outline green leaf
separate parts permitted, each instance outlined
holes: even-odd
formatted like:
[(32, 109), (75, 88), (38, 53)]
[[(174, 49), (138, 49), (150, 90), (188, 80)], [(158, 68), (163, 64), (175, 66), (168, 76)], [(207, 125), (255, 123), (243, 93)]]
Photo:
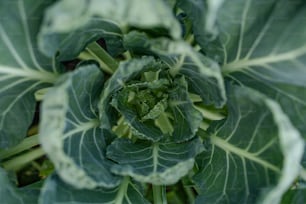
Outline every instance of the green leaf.
[(218, 64), (196, 51), (188, 44), (182, 41), (171, 41), (165, 38), (150, 39), (143, 33), (133, 31), (124, 37), (124, 44), (126, 48), (139, 54), (154, 54), (160, 57), (169, 67), (173, 75), (180, 74), (184, 75), (189, 84), (189, 88), (200, 95), (204, 103), (208, 105), (212, 104), (218, 107), (222, 107), (226, 101), (226, 97), (223, 79)]
[(192, 91), (200, 95), (206, 105), (214, 105), (217, 107), (221, 107), (225, 104), (226, 100), (226, 96), (224, 86), (223, 78), (220, 71), (218, 64), (203, 55), (195, 51), (191, 46), (184, 42), (178, 41), (171, 41), (164, 39), (154, 40), (152, 46), (152, 50), (161, 56), (167, 63), (171, 69), (174, 74), (180, 73), (185, 76)]
[[(48, 86), (56, 80), (58, 76), (58, 69), (54, 59), (47, 59), (37, 52), (36, 36), (44, 8), (49, 5), (51, 1), (46, 1), (40, 0), (36, 1), (32, 0), (13, 0), (11, 1), (0, 1), (0, 11), (1, 15), (0, 22), (0, 109), (0, 148), (7, 148), (17, 144), (26, 136), (26, 132), (32, 121), (35, 109), (35, 103), (34, 92), (44, 87)], [(13, 121), (18, 121), (17, 123)]]
[[(240, 0), (226, 1), (219, 12), (218, 20), (219, 28), (222, 32), (219, 38), (220, 46), (215, 49), (221, 52), (206, 51), (221, 58), (222, 70), (223, 74), (238, 82), (264, 93), (280, 103), (284, 111), (306, 139), (306, 128), (305, 124), (306, 120), (306, 76), (306, 71), (305, 67), (306, 59), (306, 30), (305, 26), (300, 26), (306, 24), (306, 6), (303, 0), (292, 1), (284, 0), (277, 1), (273, 0), (249, 0), (245, 1)], [(213, 42), (207, 49), (216, 45)]]
[(243, 87), (234, 86), (230, 88), (229, 92), (228, 111), (228, 116), (224, 124), (220, 123), (216, 123), (210, 129), (210, 151), (204, 153), (202, 161), (200, 171), (194, 178), (194, 180), (201, 190), (201, 195), (197, 198), (197, 203), (211, 202), (218, 203), (253, 203), (258, 199), (261, 194), (261, 189), (271, 187), (265, 197), (266, 201), (273, 197), (277, 201), (290, 186), (299, 173), (301, 160), (304, 148), (304, 142), (297, 131), (283, 112), (277, 103), (253, 90)]
[[(286, 16), (286, 20), (282, 21), (277, 20), (277, 16), (272, 13), (276, 2), (288, 2), (288, 0), (283, 0), (279, 1), (275, 0), (235, 0), (231, 1), (224, 1), (217, 13), (216, 23), (220, 32), (218, 37), (215, 41), (208, 43), (205, 38), (205, 33), (195, 32), (195, 36), (202, 49), (208, 56), (224, 64), (245, 58), (249, 60), (252, 55), (262, 54), (264, 57), (274, 46), (272, 45), (278, 42), (274, 38), (284, 27), (280, 24), (286, 25), (290, 22), (289, 18), (293, 15)], [(188, 12), (195, 21), (200, 23), (203, 19), (203, 14), (197, 16), (197, 12), (192, 13)], [(285, 12), (290, 10), (283, 8), (277, 12)], [(268, 39), (264, 40), (263, 41), (263, 37)], [(274, 22), (270, 21), (274, 18)], [(294, 4), (290, 5), (291, 6), (296, 5)], [(202, 6), (196, 10), (199, 10)], [(259, 52), (257, 53), (256, 48)]]
[(21, 203), (23, 202), (20, 196), (17, 191), (16, 187), (14, 187), (10, 180), (9, 181), (8, 175), (1, 167), (0, 169), (0, 196), (1, 202), (8, 203)]
[(41, 188), (43, 184), (43, 182), (42, 180), (35, 183), (28, 185), (24, 187), (18, 188), (18, 190), (20, 193), (20, 198), (23, 199), (23, 203), (38, 203), (39, 197), (41, 192)]
[(284, 196), (282, 200), (281, 204), (287, 204), (291, 203), (294, 204), (305, 203), (306, 201), (306, 190), (304, 189), (296, 189), (292, 190), (289, 190)]
[[(186, 141), (194, 137), (202, 120), (202, 116), (200, 112), (195, 109), (192, 102), (189, 98), (187, 87), (187, 83), (183, 76), (182, 77), (174, 79), (171, 84), (167, 79), (163, 78), (149, 82), (139, 82), (128, 85), (113, 98), (112, 104), (123, 116), (132, 129), (135, 136), (136, 136), (154, 141), (164, 138), (172, 141), (179, 142)], [(155, 94), (167, 95), (159, 99)], [(129, 102), (131, 93), (135, 95), (131, 102)], [(140, 89), (143, 91), (138, 91)]]
[(155, 126), (152, 120), (146, 121), (141, 121), (138, 116), (136, 110), (134, 110), (128, 106), (123, 98), (125, 96), (121, 96), (124, 94), (119, 94), (118, 99), (116, 98), (115, 97), (112, 101), (112, 106), (116, 108), (122, 115), (124, 117), (125, 121), (129, 127), (130, 127), (133, 132), (134, 136), (136, 136), (142, 139), (149, 139), (147, 140), (157, 141), (163, 138), (163, 133), (159, 128)]
[(118, 138), (107, 148), (107, 157), (118, 163), (114, 165), (111, 170), (115, 173), (126, 176), (130, 176), (139, 182), (151, 183), (155, 185), (170, 185), (175, 183), (182, 177), (187, 174), (194, 164), (194, 157), (202, 151), (203, 151), (203, 147), (198, 137), (190, 141), (182, 143), (161, 142), (153, 143), (149, 141), (145, 141), (137, 140), (134, 144), (131, 140)]
[(284, 157), (283, 165), (282, 174), (275, 188), (272, 189), (263, 199), (263, 204), (268, 204), (272, 202), (277, 202), (278, 204), (281, 200), (282, 195), (286, 192), (296, 178), (300, 173), (301, 169), (300, 165), (303, 156), (305, 146), (305, 142), (301, 137), (300, 133), (297, 130), (291, 123), (289, 119), (285, 113), (282, 110), (279, 104), (272, 100), (268, 99), (265, 102), (268, 107), (272, 113), (274, 120), (278, 126), (278, 131), (280, 142), (281, 147)]
[(16, 187), (10, 180), (7, 173), (1, 167), (0, 169), (0, 195), (1, 203), (11, 204), (36, 203), (37, 203), (39, 194), (40, 194), (40, 183), (36, 183), (25, 187), (19, 188)]
[[(114, 95), (125, 86), (125, 84), (132, 80), (137, 79), (143, 72), (151, 70), (156, 71), (161, 68), (164, 68), (161, 64), (156, 62), (153, 57), (144, 57), (140, 59), (134, 59), (120, 64), (117, 70), (107, 82), (103, 90), (101, 98), (99, 104), (99, 110), (101, 123), (101, 127), (105, 129), (111, 129), (116, 123), (118, 119), (118, 114), (113, 106), (117, 107), (115, 104), (111, 105), (110, 104)], [(134, 120), (135, 114), (130, 109), (126, 109), (123, 113), (127, 123), (139, 132), (139, 134), (148, 139), (155, 140), (159, 140), (162, 136), (162, 132), (157, 128), (151, 125), (147, 125), (137, 120)]]
[(193, 104), (189, 97), (188, 86), (186, 81), (183, 77), (175, 81), (174, 85), (175, 89), (169, 93), (169, 99), (170, 107), (173, 118), (172, 125), (174, 130), (171, 136), (173, 137), (173, 141), (180, 142), (189, 140), (194, 137), (202, 121), (202, 114), (197, 110), (193, 106)]
[(216, 23), (218, 15), (218, 10), (223, 4), (224, 0), (197, 0), (199, 1), (191, 0), (178, 0), (177, 3), (178, 7), (182, 9), (192, 21), (192, 27), (195, 39), (199, 43), (201, 47), (205, 48), (207, 42), (211, 41), (216, 37), (218, 33), (218, 29)]
[[(189, 96), (187, 88), (187, 83), (183, 77), (174, 79), (170, 81), (163, 75), (167, 75), (166, 67), (157, 62), (144, 66), (142, 60), (151, 58), (144, 58), (141, 60), (136, 60), (123, 64), (107, 84), (102, 96), (101, 105), (105, 110), (101, 109), (102, 123), (102, 127), (107, 128), (111, 127), (116, 124), (111, 122), (111, 116), (116, 115), (112, 113), (110, 107), (107, 113), (107, 107), (109, 103), (123, 116), (125, 121), (132, 131), (134, 135), (142, 139), (147, 139), (153, 141), (157, 141), (168, 135), (172, 141), (180, 142), (189, 140), (194, 137), (202, 118), (201, 114), (194, 108)], [(149, 69), (157, 71), (160, 67), (160, 79), (149, 82), (142, 82), (137, 80), (141, 74)], [(129, 69), (133, 72), (138, 72), (138, 76), (130, 77), (128, 81), (123, 74), (120, 74), (121, 70), (128, 73)], [(111, 92), (106, 89), (112, 85), (117, 86), (116, 91)], [(138, 62), (143, 68), (138, 70), (133, 62)], [(170, 123), (166, 126), (164, 118), (169, 114), (171, 119), (165, 119)], [(162, 94), (161, 98), (154, 95)], [(113, 119), (114, 123), (118, 120)], [(131, 100), (131, 94), (134, 95)], [(120, 81), (118, 84), (118, 78)]]
[(74, 58), (78, 56), (81, 51), (91, 42), (103, 37), (106, 41), (107, 50), (113, 55), (117, 55), (123, 51), (122, 42), (122, 34), (120, 28), (115, 23), (105, 20), (92, 17), (87, 23), (79, 28), (67, 31), (63, 33), (59, 33), (53, 30), (50, 30), (48, 26), (49, 21), (47, 20), (44, 21), (42, 26), (38, 37), (39, 47), (42, 52), (47, 56), (52, 57), (56, 55), (61, 60), (69, 60)]
[(134, 0), (118, 0), (115, 2), (107, 0), (92, 0), (89, 2), (85, 0), (63, 0), (65, 1), (60, 1), (53, 6), (47, 11), (45, 20), (44, 29), (49, 32), (55, 32), (62, 33), (74, 30), (86, 24), (93, 17), (101, 18), (117, 23), (122, 30), (126, 30), (128, 25), (129, 26), (135, 27), (143, 29), (160, 28), (168, 30), (171, 36), (176, 39), (180, 37), (181, 33), (180, 25), (172, 14), (171, 8), (161, 0), (150, 1)]
[(94, 188), (98, 186), (109, 187), (113, 187), (119, 184), (120, 178), (112, 174), (109, 169), (112, 162), (105, 158), (105, 153), (107, 142), (112, 136), (108, 131), (99, 128), (99, 122), (97, 110), (97, 101), (103, 86), (103, 75), (96, 65), (88, 65), (80, 66), (77, 70), (62, 77), (55, 87), (49, 90), (44, 99), (42, 106), (42, 117), (40, 125), (40, 139), (43, 147), (54, 164), (57, 172), (64, 181), (78, 188)]
[(60, 180), (58, 176), (54, 175), (47, 179), (44, 186), (42, 190), (42, 194), (39, 201), (40, 204), (59, 204), (63, 203), (84, 204), (90, 204), (94, 203), (105, 204), (121, 204), (136, 203), (147, 204), (149, 203), (143, 196), (141, 192), (138, 188), (128, 177), (124, 178), (120, 185), (117, 187), (108, 189), (106, 188), (99, 188), (88, 190), (82, 190), (74, 188)]

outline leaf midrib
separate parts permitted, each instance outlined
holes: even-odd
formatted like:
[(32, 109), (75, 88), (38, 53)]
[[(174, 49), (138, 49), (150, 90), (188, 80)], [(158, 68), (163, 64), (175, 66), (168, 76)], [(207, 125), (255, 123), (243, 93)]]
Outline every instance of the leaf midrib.
[(76, 134), (77, 133), (81, 132), (85, 132), (91, 129), (99, 127), (100, 123), (99, 124), (99, 120), (95, 119), (91, 119), (93, 120), (87, 122), (81, 123), (78, 124), (78, 128), (77, 126), (76, 128), (69, 131), (65, 133), (62, 137), (63, 140), (68, 138)]
[(154, 144), (152, 149), (153, 149), (152, 155), (153, 161), (153, 173), (156, 173), (157, 171), (158, 164), (158, 160), (159, 152), (158, 154), (159, 148), (159, 144), (157, 143), (155, 144)]
[(256, 157), (256, 155), (247, 151), (243, 149), (241, 149), (229, 143), (225, 140), (220, 138), (215, 135), (214, 135), (212, 136), (211, 137), (211, 142), (212, 144), (217, 146), (227, 152), (230, 152), (235, 154), (239, 156), (240, 157), (245, 158), (249, 160), (259, 164), (266, 168), (267, 168), (278, 173), (282, 172), (281, 171), (278, 167), (258, 157)]
[(45, 71), (46, 72), (37, 71), (33, 69), (28, 69), (18, 68), (10, 66), (0, 65), (0, 73), (3, 74), (10, 75), (14, 77), (21, 77), (26, 78), (30, 80), (40, 81), (42, 82), (53, 83), (58, 79), (59, 75), (57, 74)]
[(279, 62), (292, 60), (306, 53), (306, 45), (305, 45), (301, 47), (293, 50), (289, 52), (282, 53), (275, 55), (271, 55), (264, 57), (260, 57), (252, 59), (246, 59), (246, 58), (228, 63), (222, 66), (222, 73), (225, 75), (234, 72), (239, 71), (248, 67), (253, 66), (257, 66), (269, 64), (274, 63), (279, 63)]
[(130, 180), (128, 176), (125, 176), (123, 180), (119, 187), (119, 189), (115, 199), (114, 204), (119, 204), (123, 203), (125, 195), (126, 195), (128, 188), (128, 187)]

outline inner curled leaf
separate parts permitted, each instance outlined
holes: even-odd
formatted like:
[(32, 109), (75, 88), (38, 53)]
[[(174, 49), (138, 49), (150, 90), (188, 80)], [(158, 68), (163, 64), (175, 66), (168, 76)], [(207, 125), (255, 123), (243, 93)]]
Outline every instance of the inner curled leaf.
[(116, 135), (120, 137), (129, 137), (130, 139), (137, 138), (149, 140), (154, 142), (161, 141), (169, 141), (180, 142), (187, 141), (194, 137), (203, 119), (201, 113), (195, 109), (188, 90), (188, 82), (183, 75), (179, 74), (172, 76), (167, 65), (150, 57), (144, 57), (140, 59), (134, 59), (121, 64), (116, 72), (107, 83), (102, 94), (100, 106), (101, 124), (101, 128), (112, 128)]
[(156, 80), (152, 82), (136, 83), (129, 86), (120, 91), (116, 99), (120, 100), (129, 108), (137, 113), (138, 119), (143, 122), (150, 119), (157, 119), (159, 115), (166, 110), (168, 103), (168, 95), (167, 91), (170, 87), (169, 86), (170, 82), (167, 80)]
[[(192, 132), (186, 132), (191, 126), (187, 123), (195, 118), (197, 122), (202, 120), (201, 116), (194, 108), (187, 92), (187, 82), (183, 76), (171, 77), (167, 70), (159, 70), (155, 72), (150, 71), (142, 73), (139, 79), (130, 82), (114, 95), (111, 103), (113, 107), (118, 110), (120, 114), (128, 120), (127, 123), (130, 127), (129, 135), (133, 134), (142, 138), (151, 137), (143, 134), (143, 125), (155, 131), (166, 140), (173, 137), (175, 141), (183, 139), (177, 135), (180, 135), (184, 134), (188, 136), (183, 140), (187, 140), (191, 138), (195, 135), (195, 131), (198, 127)], [(184, 129), (178, 128), (180, 131), (175, 131), (177, 124), (181, 124)], [(192, 118), (188, 118), (187, 114), (194, 113), (196, 117)], [(134, 126), (131, 121), (131, 120), (138, 121)]]
[[(111, 103), (124, 117), (127, 113), (127, 109), (134, 116), (134, 120), (136, 120), (142, 123), (148, 123), (149, 126), (154, 125), (154, 122), (160, 118), (167, 111), (169, 99), (169, 91), (171, 91), (171, 80), (163, 78), (160, 78), (160, 71), (155, 72), (149, 71), (142, 74), (139, 80), (132, 81), (117, 93), (113, 98)], [(137, 135), (138, 129), (137, 127), (131, 127), (132, 132)], [(165, 134), (172, 133), (168, 131), (163, 131), (166, 129), (160, 128), (161, 133)], [(173, 129), (173, 128), (170, 122), (168, 122), (169, 128), (167, 129)]]

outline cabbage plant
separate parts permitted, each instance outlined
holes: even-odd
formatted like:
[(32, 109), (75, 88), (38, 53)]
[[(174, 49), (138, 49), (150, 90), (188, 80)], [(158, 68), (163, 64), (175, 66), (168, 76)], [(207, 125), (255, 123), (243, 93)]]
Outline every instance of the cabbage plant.
[(168, 203), (218, 203), (222, 204), (251, 203), (306, 203), (306, 155), (305, 151), (306, 123), (306, 3), (302, 0), (110, 0), (2, 0), (0, 6), (0, 199), (5, 204), (29, 203), (51, 204), (60, 203), (142, 204), (147, 203), (163, 204)]

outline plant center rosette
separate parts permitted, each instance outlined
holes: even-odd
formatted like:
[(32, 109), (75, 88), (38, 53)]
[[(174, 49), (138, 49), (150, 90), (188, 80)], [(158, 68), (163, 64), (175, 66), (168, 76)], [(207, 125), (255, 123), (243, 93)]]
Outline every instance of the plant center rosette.
[[(106, 84), (99, 104), (101, 124), (102, 128), (111, 129), (117, 137), (107, 148), (107, 157), (116, 163), (111, 169), (113, 173), (125, 176), (128, 175), (141, 182), (147, 182), (158, 185), (165, 185), (175, 183), (193, 167), (195, 156), (203, 151), (200, 139), (195, 135), (203, 119), (202, 115), (195, 107), (192, 101), (189, 97), (188, 88), (188, 84), (184, 76), (180, 74), (172, 75), (167, 65), (150, 57), (143, 57), (139, 59), (130, 60), (121, 64), (118, 69)], [(179, 167), (181, 171), (177, 171)]]
[[(107, 83), (106, 88), (103, 94), (100, 107), (102, 122), (102, 127), (110, 128), (115, 132), (118, 137), (123, 137), (149, 140), (154, 142), (161, 141), (166, 141), (181, 142), (190, 140), (194, 137), (203, 119), (201, 114), (194, 106), (193, 102), (189, 97), (187, 81), (184, 76), (179, 74), (172, 76), (166, 64), (156, 61), (152, 57), (147, 57), (140, 60), (133, 60), (124, 64), (121, 68), (115, 75), (120, 75), (120, 77), (113, 76), (111, 80)], [(126, 76), (122, 75), (126, 72)]]

